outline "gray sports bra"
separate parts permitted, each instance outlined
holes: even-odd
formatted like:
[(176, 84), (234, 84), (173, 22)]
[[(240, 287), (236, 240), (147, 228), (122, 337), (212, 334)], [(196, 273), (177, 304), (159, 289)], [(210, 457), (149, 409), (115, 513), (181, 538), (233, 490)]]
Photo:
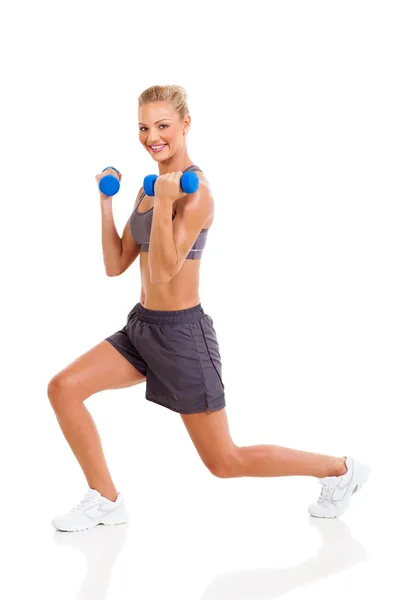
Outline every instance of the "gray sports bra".
[[(143, 212), (138, 212), (138, 208), (146, 195), (144, 191), (136, 207), (134, 209), (129, 220), (131, 234), (135, 240), (141, 247), (141, 252), (148, 252), (149, 248), (149, 244), (153, 215), (153, 208), (151, 208), (147, 211)], [(200, 259), (204, 248), (205, 247), (208, 229), (202, 229), (187, 256), (186, 259)], [(197, 170), (202, 172), (200, 168), (195, 165), (190, 165), (184, 172)]]

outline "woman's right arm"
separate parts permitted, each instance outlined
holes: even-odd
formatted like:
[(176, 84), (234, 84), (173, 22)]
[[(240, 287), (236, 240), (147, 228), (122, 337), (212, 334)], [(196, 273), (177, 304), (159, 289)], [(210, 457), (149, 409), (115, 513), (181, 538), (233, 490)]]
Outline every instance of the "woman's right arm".
[[(100, 194), (102, 227), (102, 239), (103, 257), (106, 273), (110, 277), (119, 275), (126, 271), (140, 253), (140, 246), (134, 239), (131, 233), (129, 223), (129, 218), (124, 228), (122, 238), (120, 238), (115, 225), (112, 209), (112, 197), (108, 197)], [(135, 201), (135, 207), (143, 190), (142, 187)]]

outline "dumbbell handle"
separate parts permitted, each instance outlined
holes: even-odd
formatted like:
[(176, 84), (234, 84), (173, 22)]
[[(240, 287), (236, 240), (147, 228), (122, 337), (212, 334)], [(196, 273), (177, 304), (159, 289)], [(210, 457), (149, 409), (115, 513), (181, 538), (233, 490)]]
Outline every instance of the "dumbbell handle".
[[(193, 171), (187, 171), (182, 174), (180, 181), (180, 186), (182, 191), (188, 194), (196, 192), (199, 186), (199, 179), (197, 174)], [(149, 175), (144, 178), (143, 187), (146, 195), (151, 196), (155, 196), (154, 187), (155, 183), (158, 177), (157, 175)]]

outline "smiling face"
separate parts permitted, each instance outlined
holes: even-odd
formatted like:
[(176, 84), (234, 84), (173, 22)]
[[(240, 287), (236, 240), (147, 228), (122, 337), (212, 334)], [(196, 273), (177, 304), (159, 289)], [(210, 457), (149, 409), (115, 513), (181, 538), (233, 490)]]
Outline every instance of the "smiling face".
[(151, 155), (153, 159), (160, 162), (169, 159), (186, 145), (186, 136), (183, 132), (188, 130), (190, 122), (190, 118), (188, 114), (182, 120), (171, 103), (167, 101), (157, 101), (140, 106), (138, 111), (139, 123), (139, 137), (140, 141), (145, 148)]

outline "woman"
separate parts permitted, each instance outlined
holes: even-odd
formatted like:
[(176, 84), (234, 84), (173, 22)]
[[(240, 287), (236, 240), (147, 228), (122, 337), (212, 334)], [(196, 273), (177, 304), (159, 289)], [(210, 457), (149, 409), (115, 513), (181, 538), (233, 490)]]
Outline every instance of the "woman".
[[(140, 255), (141, 297), (129, 314), (125, 326), (74, 361), (49, 381), (48, 395), (61, 428), (85, 475), (89, 488), (83, 500), (72, 511), (53, 519), (54, 528), (65, 531), (76, 531), (102, 524), (125, 523), (128, 518), (122, 495), (117, 491), (107, 467), (98, 431), (83, 401), (101, 390), (122, 388), (146, 382), (146, 399), (179, 413), (205, 466), (218, 478), (243, 477), (312, 476), (320, 478), (323, 485), (319, 500), (308, 508), (314, 517), (338, 517), (347, 509), (351, 496), (369, 477), (370, 468), (349, 457), (326, 456), (269, 445), (238, 447), (231, 438), (228, 426), (218, 344), (212, 320), (203, 310), (199, 296), (199, 270), (201, 257), (214, 216), (214, 202), (206, 177), (188, 156), (186, 141), (191, 121), (183, 88), (176, 86), (153, 86), (139, 96), (139, 138), (144, 147), (158, 164), (160, 175), (155, 184), (155, 197), (149, 197), (140, 189), (131, 215), (120, 238), (115, 227), (112, 211), (112, 198), (100, 194), (103, 254), (106, 273), (110, 276), (121, 275)], [(180, 188), (181, 173), (195, 170), (199, 178), (199, 190), (185, 196)], [(96, 176), (97, 182), (111, 170)]]

